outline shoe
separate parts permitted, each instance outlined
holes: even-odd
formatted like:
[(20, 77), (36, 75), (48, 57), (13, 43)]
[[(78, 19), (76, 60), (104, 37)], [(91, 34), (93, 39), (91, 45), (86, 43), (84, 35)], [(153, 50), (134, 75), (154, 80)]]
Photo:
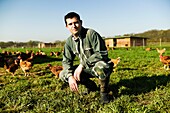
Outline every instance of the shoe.
[(110, 102), (108, 93), (100, 93), (101, 97), (100, 103), (105, 104), (109, 103)]

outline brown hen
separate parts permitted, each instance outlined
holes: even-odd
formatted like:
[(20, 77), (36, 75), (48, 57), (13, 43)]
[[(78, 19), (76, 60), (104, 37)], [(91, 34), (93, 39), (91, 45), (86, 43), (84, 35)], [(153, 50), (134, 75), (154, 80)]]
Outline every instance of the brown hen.
[(111, 60), (114, 64), (113, 68), (114, 66), (114, 68), (118, 65), (120, 61), (120, 57), (115, 58), (117, 59), (111, 59)]
[(163, 53), (167, 50), (165, 48), (161, 50), (160, 50), (157, 48), (156, 48), (158, 53), (161, 54), (159, 56), (160, 60), (164, 65), (164, 69), (169, 70), (170, 62), (170, 56), (163, 56)]
[(20, 66), (22, 70), (23, 71), (25, 76), (28, 76), (29, 74), (30, 69), (32, 68), (32, 62), (25, 60), (23, 62), (21, 58), (20, 61)]
[(59, 78), (59, 74), (63, 69), (63, 67), (61, 66), (53, 66), (50, 64), (48, 64), (46, 68), (46, 69), (50, 69), (50, 71), (54, 74), (56, 78)]
[(114, 63), (113, 67), (113, 71), (115, 71), (115, 69), (120, 62), (120, 57), (115, 58), (117, 59), (112, 59), (110, 60)]
[(18, 68), (17, 60), (14, 60), (11, 58), (7, 60), (5, 60), (4, 65), (4, 69), (8, 72), (12, 74), (14, 76), (16, 71)]

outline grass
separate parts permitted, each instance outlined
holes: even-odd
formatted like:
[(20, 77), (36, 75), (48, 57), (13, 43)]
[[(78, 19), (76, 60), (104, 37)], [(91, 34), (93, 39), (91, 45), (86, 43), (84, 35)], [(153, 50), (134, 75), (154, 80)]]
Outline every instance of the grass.
[[(102, 105), (99, 101), (100, 97), (99, 91), (92, 92), (88, 95), (83, 96), (76, 93), (71, 92), (67, 84), (64, 83), (60, 80), (55, 78), (53, 74), (48, 70), (44, 69), (48, 63), (52, 63), (54, 65), (61, 65), (62, 55), (57, 58), (49, 56), (45, 59), (36, 59), (30, 76), (25, 77), (21, 69), (18, 69), (15, 76), (13, 77), (2, 68), (0, 68), (0, 112), (7, 112), (46, 113), (46, 112), (51, 113), (166, 113), (170, 112), (170, 71), (163, 69), (163, 65), (159, 60), (159, 55), (156, 50), (146, 51), (141, 47), (137, 47), (135, 48), (131, 48), (127, 50), (123, 48), (118, 48), (115, 50), (109, 50), (109, 57), (112, 58), (121, 57), (121, 61), (116, 70), (116, 71), (111, 74), (110, 81), (110, 96), (112, 99), (109, 104)], [(54, 48), (47, 48), (42, 50), (44, 51), (49, 55), (50, 51), (57, 50), (61, 50)], [(170, 55), (170, 47), (165, 47), (167, 48), (166, 55)], [(80, 92), (84, 90), (84, 86), (79, 85)], [(97, 79), (92, 79), (97, 83)], [(76, 64), (78, 61), (76, 58)], [(113, 99), (114, 95), (115, 99)]]

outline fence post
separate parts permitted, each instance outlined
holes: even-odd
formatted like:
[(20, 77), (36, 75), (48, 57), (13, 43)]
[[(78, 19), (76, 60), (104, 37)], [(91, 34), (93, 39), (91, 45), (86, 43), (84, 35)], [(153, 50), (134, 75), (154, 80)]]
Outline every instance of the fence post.
[(162, 43), (162, 39), (160, 37), (160, 49), (162, 45), (161, 41)]

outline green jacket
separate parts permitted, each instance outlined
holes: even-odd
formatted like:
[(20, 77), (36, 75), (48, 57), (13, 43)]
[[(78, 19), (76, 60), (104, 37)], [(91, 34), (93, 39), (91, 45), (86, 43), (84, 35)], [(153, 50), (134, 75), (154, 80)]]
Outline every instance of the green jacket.
[(105, 43), (101, 36), (95, 31), (91, 29), (87, 29), (82, 27), (81, 33), (78, 39), (76, 40), (74, 40), (72, 35), (67, 39), (64, 47), (63, 60), (62, 62), (64, 70), (67, 71), (67, 78), (72, 75), (73, 71), (73, 62), (76, 55), (78, 56), (80, 60), (80, 64), (83, 65), (84, 68), (89, 68), (94, 66), (96, 62), (100, 61), (104, 61), (108, 62), (110, 59), (108, 58), (108, 54), (107, 49), (105, 45)]

